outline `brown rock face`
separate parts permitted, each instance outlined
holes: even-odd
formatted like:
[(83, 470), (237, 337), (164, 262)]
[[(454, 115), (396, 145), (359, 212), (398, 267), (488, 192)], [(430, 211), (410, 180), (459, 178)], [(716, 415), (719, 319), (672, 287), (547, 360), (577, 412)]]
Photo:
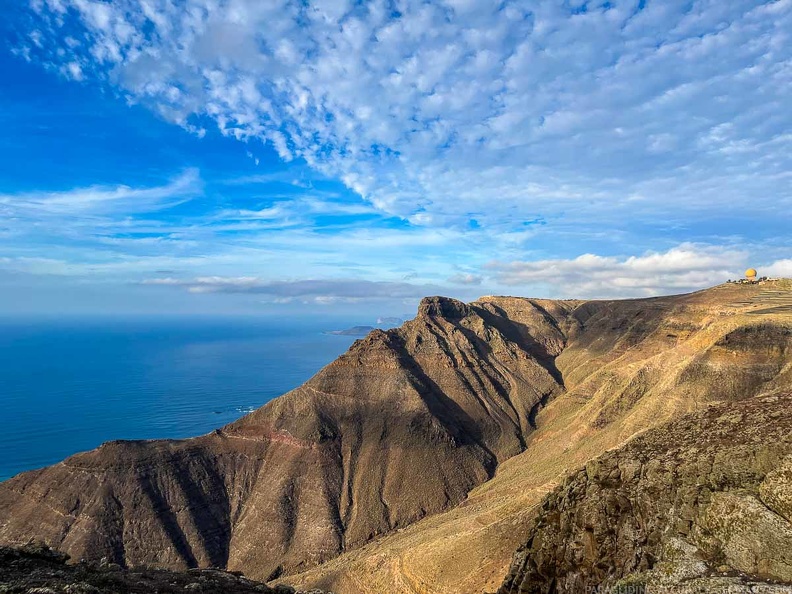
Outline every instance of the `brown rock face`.
[(792, 583), (792, 523), (784, 516), (792, 491), (792, 394), (787, 394), (714, 406), (640, 436), (621, 449), (604, 454), (570, 476), (545, 499), (523, 546), (518, 550), (499, 594), (534, 593), (578, 593), (629, 585), (646, 587), (663, 586), (679, 592), (686, 582), (697, 592), (752, 591), (750, 585), (769, 580), (766, 591), (790, 592), (790, 586), (777, 586), (777, 582)]
[[(653, 426), (719, 399), (737, 402), (791, 385), (792, 327), (786, 311), (766, 313), (759, 286), (726, 286), (690, 295), (640, 300), (582, 302), (486, 297), (467, 305), (441, 296), (424, 299), (416, 318), (395, 330), (373, 332), (304, 385), (210, 435), (183, 441), (113, 442), (43, 470), (24, 473), (0, 485), (0, 542), (18, 544), (35, 537), (78, 558), (107, 558), (126, 566), (155, 565), (168, 567), (221, 566), (261, 579), (284, 573), (291, 583), (341, 592), (469, 592), (496, 589), (541, 496), (554, 487), (558, 476)], [(774, 495), (780, 510), (789, 504), (783, 493)]]
[(85, 563), (67, 564), (68, 556), (35, 543), (18, 548), (0, 547), (0, 592), (7, 594), (25, 593), (30, 594), (178, 594), (191, 593), (226, 594), (324, 594), (317, 590), (309, 592), (296, 592), (293, 588), (281, 586), (273, 588), (247, 579), (238, 572), (234, 573), (211, 569), (198, 569), (182, 572), (146, 568), (126, 570), (116, 564), (106, 562), (99, 564)]
[[(292, 585), (320, 587), (338, 592), (447, 594), (493, 592), (501, 586), (516, 549), (525, 543), (542, 498), (571, 471), (611, 449), (621, 446), (642, 432), (718, 401), (738, 402), (759, 395), (787, 391), (792, 387), (792, 282), (784, 281), (763, 286), (726, 285), (687, 295), (630, 301), (561, 302), (493, 297), (482, 298), (470, 306), (496, 314), (489, 323), (498, 327), (508, 319), (517, 341), (542, 347), (547, 352), (564, 383), (564, 392), (548, 401), (531, 421), (536, 428), (527, 435), (525, 451), (500, 464), (494, 477), (470, 492), (463, 504), (343, 554), (313, 569), (287, 578)], [(557, 332), (545, 330), (555, 324)]]
[[(498, 320), (505, 333), (489, 322), (497, 315), (450, 299), (435, 297), (422, 301), (417, 318), (396, 331), (374, 331), (304, 385), (212, 435), (181, 441), (113, 442), (49, 468), (20, 475), (0, 485), (0, 541), (19, 544), (34, 536), (78, 558), (108, 558), (125, 566), (156, 565), (172, 568), (203, 566), (229, 567), (259, 578), (314, 565), (381, 534), (459, 503), (470, 489), (491, 477), (499, 462), (521, 451), (537, 405), (562, 389), (550, 357), (540, 343), (519, 341), (518, 329), (506, 317)], [(540, 327), (539, 341), (563, 342), (562, 334), (551, 324)]]

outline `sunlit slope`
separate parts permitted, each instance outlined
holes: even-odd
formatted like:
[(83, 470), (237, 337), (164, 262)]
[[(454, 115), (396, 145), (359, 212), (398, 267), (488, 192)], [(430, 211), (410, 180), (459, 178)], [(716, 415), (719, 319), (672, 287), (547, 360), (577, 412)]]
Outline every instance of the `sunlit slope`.
[(672, 592), (682, 594), (721, 594), (725, 592), (761, 592), (765, 594), (788, 594), (792, 589), (792, 394), (781, 393), (713, 404), (644, 432), (621, 448), (613, 449), (573, 471), (541, 504), (535, 519), (516, 552), (499, 594), (575, 594), (598, 591), (621, 591)]
[[(724, 285), (689, 295), (629, 301), (575, 303), (571, 317), (552, 318), (565, 335), (565, 346), (554, 360), (567, 392), (551, 401), (536, 417), (537, 430), (527, 440), (526, 451), (500, 465), (495, 477), (472, 491), (465, 502), (457, 508), (429, 518), (290, 580), (294, 584), (318, 584), (343, 592), (494, 592), (500, 585), (516, 548), (522, 543), (538, 502), (570, 469), (576, 469), (590, 459), (671, 418), (721, 400), (741, 400), (792, 386), (792, 282), (781, 281), (762, 285)], [(514, 323), (519, 324), (523, 299), (485, 298), (473, 306), (500, 308)]]

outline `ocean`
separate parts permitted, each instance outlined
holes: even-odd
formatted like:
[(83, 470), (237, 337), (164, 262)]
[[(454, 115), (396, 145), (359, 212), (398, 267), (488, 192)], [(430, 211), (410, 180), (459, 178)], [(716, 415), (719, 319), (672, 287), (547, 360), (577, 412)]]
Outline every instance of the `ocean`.
[(209, 318), (190, 317), (165, 319), (152, 317), (116, 319), (0, 320), (0, 481), (21, 472), (55, 463), (72, 454), (97, 447), (107, 440), (123, 439), (180, 438), (204, 434), (235, 419), (299, 385), (347, 349), (356, 337), (322, 334), (326, 331), (354, 326), (354, 321), (322, 318), (280, 320), (241, 317)]

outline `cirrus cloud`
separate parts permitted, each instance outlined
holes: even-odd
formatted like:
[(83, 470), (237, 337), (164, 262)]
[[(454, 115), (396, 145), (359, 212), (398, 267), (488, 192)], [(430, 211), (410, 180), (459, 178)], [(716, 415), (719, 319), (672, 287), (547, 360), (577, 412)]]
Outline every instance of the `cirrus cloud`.
[(338, 302), (354, 302), (365, 301), (418, 299), (428, 294), (441, 293), (445, 290), (435, 285), (420, 285), (403, 282), (373, 281), (354, 279), (327, 279), (283, 281), (269, 281), (254, 277), (232, 277), (213, 276), (188, 279), (179, 279), (170, 277), (146, 279), (141, 284), (156, 286), (166, 286), (182, 288), (192, 293), (206, 293), (259, 294), (281, 303), (296, 301), (313, 302), (323, 304)]
[(126, 185), (106, 186), (94, 186), (63, 191), (47, 192), (42, 191), (14, 194), (0, 194), (0, 207), (7, 216), (35, 215), (40, 218), (48, 214), (55, 215), (99, 215), (143, 213), (165, 209), (199, 195), (202, 190), (202, 183), (198, 169), (191, 168), (184, 171), (165, 184), (151, 187), (137, 188)]

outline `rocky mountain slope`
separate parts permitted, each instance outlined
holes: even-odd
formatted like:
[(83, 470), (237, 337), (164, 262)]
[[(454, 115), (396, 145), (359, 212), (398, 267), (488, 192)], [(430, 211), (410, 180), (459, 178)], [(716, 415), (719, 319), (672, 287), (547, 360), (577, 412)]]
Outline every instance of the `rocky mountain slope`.
[(792, 393), (715, 405), (639, 436), (620, 449), (607, 452), (571, 475), (545, 499), (514, 560), (499, 594), (537, 593), (575, 593), (630, 586), (667, 591), (722, 592), (728, 587), (745, 593), (763, 583), (762, 592), (792, 592)]
[(543, 310), (527, 304), (526, 323), (536, 339), (521, 341), (516, 327), (492, 313), (445, 298), (424, 299), (417, 318), (394, 331), (375, 331), (301, 387), (213, 434), (182, 441), (113, 442), (43, 470), (24, 473), (0, 485), (0, 541), (19, 544), (34, 536), (78, 558), (108, 558), (124, 566), (155, 564), (173, 569), (200, 566), (230, 567), (262, 579), (319, 563), (376, 536), (461, 502), (470, 489), (490, 478), (499, 463), (522, 450), (536, 406), (562, 389), (551, 358), (563, 345), (563, 336)]
[(183, 441), (113, 442), (44, 470), (25, 473), (0, 485), (0, 542), (21, 543), (34, 535), (80, 559), (107, 557), (122, 565), (217, 566), (240, 570), (259, 579), (287, 574), (290, 583), (342, 592), (472, 592), (498, 589), (516, 548), (523, 543), (540, 499), (569, 471), (652, 426), (718, 400), (736, 401), (780, 390), (792, 383), (792, 321), (786, 302), (768, 305), (767, 286), (726, 285), (689, 295), (639, 300), (581, 302), (489, 297), (467, 305), (444, 297), (424, 299), (415, 319), (392, 331), (375, 331), (301, 387), (213, 434)]
[(252, 581), (241, 575), (213, 569), (196, 569), (180, 572), (148, 568), (125, 570), (112, 563), (95, 564), (83, 562), (75, 564), (67, 564), (68, 556), (40, 545), (28, 545), (18, 548), (0, 547), (0, 592), (7, 594), (171, 594), (198, 593), (221, 594), (323, 594), (319, 591), (300, 593), (289, 587), (283, 586), (269, 587), (265, 584)]
[[(792, 351), (789, 346), (792, 326), (792, 284), (788, 281), (766, 286), (724, 285), (694, 294), (643, 300), (585, 302), (574, 306), (575, 325), (565, 331), (566, 345), (555, 361), (565, 383), (565, 392), (552, 400), (535, 417), (536, 429), (526, 441), (526, 451), (502, 463), (491, 480), (472, 490), (461, 505), (342, 555), (310, 571), (290, 577), (290, 584), (319, 585), (341, 592), (383, 592), (426, 593), (495, 592), (501, 585), (516, 549), (524, 543), (542, 498), (569, 472), (610, 449), (620, 446), (642, 431), (720, 400), (735, 401), (792, 387)], [(480, 302), (520, 303), (506, 298), (484, 299)]]

